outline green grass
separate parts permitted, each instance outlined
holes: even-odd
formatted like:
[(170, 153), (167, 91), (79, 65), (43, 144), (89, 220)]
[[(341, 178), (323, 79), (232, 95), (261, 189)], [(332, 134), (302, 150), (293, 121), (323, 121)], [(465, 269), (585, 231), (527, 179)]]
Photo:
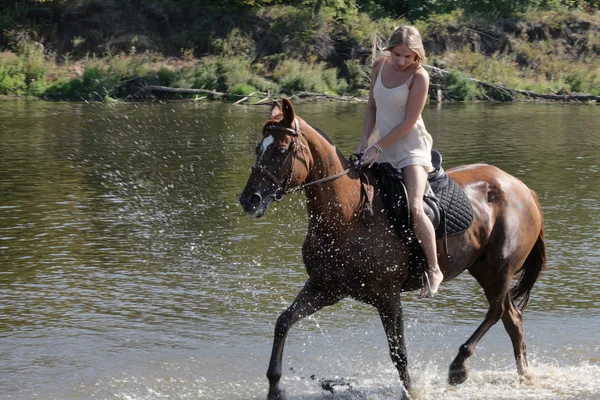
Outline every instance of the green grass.
[[(513, 53), (495, 54), (489, 57), (473, 51), (467, 47), (434, 57), (429, 61), (443, 65), (445, 69), (461, 71), (465, 76), (505, 87), (549, 94), (558, 93), (586, 93), (596, 95), (600, 94), (600, 51), (587, 52), (574, 46), (569, 53), (565, 47), (556, 46), (554, 42), (550, 40), (537, 42), (513, 41)], [(460, 91), (470, 92), (463, 87)]]

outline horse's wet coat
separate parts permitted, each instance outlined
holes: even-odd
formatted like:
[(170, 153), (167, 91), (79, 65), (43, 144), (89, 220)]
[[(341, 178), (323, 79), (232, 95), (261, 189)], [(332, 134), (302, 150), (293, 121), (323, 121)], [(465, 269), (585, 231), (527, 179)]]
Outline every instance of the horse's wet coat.
[[(400, 295), (403, 291), (419, 289), (422, 283), (420, 276), (410, 276), (407, 266), (410, 248), (390, 226), (381, 194), (374, 196), (372, 215), (363, 212), (364, 193), (357, 173), (350, 173), (337, 179), (306, 188), (308, 230), (302, 253), (309, 278), (293, 303), (279, 317), (276, 324), (273, 348), (267, 374), (270, 383), (269, 399), (282, 399), (283, 393), (280, 384), (284, 343), (290, 327), (299, 320), (346, 297), (351, 297), (371, 305), (378, 310), (387, 336), (391, 358), (405, 387), (410, 390)], [(449, 237), (446, 255), (443, 246), (438, 245), (440, 265), (446, 281), (468, 269), (482, 287), (490, 306), (483, 322), (461, 348), (450, 368), (449, 381), (455, 385), (467, 379), (466, 359), (472, 355), (478, 342), (493, 325), (501, 319), (512, 342), (518, 373), (527, 376), (527, 361), (523, 335), (522, 316), (532, 288), (545, 266), (545, 252), (543, 218), (537, 196), (518, 179), (490, 165), (477, 164), (447, 170), (449, 176), (465, 190), (473, 207), (474, 221), (466, 232)], [(268, 173), (278, 177), (290, 176), (289, 185), (293, 187), (339, 173), (350, 166), (350, 162), (339, 153), (329, 139), (296, 115), (290, 102), (285, 99), (282, 104), (273, 106), (268, 124), (277, 124), (282, 130), (263, 133), (263, 146), (269, 137), (273, 138), (274, 146), (264, 146), (259, 161)], [(264, 214), (275, 193), (280, 192), (276, 181), (253, 169), (240, 199), (245, 212), (258, 218)], [(302, 148), (302, 162), (282, 162), (298, 155)], [(511, 289), (511, 279), (522, 272), (516, 285)], [(283, 148), (290, 157), (279, 154)], [(297, 137), (288, 132), (299, 132)]]

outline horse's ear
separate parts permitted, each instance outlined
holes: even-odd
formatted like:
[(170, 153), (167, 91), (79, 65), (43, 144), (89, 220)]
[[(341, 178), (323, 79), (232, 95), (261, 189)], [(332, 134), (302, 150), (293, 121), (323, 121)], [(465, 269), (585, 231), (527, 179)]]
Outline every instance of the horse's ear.
[(271, 110), (270, 111), (270, 118), (273, 118), (278, 115), (282, 113), (282, 110), (280, 105), (277, 101), (273, 101)]
[(292, 104), (289, 99), (283, 97), (282, 102), (282, 103), (284, 119), (287, 123), (291, 125), (295, 118), (295, 113)]

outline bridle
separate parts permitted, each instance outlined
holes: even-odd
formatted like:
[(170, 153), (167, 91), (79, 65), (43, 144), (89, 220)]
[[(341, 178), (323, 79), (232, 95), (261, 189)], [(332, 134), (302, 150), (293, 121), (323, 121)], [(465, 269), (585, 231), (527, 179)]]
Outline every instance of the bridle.
[(277, 188), (275, 192), (268, 196), (279, 202), (284, 195), (294, 193), (302, 190), (307, 187), (336, 179), (349, 173), (352, 169), (356, 169), (358, 164), (352, 161), (352, 166), (338, 173), (310, 182), (301, 184), (297, 186), (289, 188), (291, 181), (296, 159), (301, 161), (308, 166), (306, 160), (298, 155), (298, 146), (303, 150), (305, 146), (298, 141), (302, 133), (299, 128), (299, 122), (297, 118), (294, 118), (294, 129), (273, 124), (266, 125), (263, 130), (263, 134), (268, 131), (280, 131), (293, 137), (293, 139), (286, 156), (281, 165), (285, 165), (291, 156), (291, 163), (289, 172), (286, 179), (283, 182), (272, 173), (266, 169), (264, 165), (260, 164), (260, 159), (252, 168), (252, 170), (269, 178), (274, 183)]

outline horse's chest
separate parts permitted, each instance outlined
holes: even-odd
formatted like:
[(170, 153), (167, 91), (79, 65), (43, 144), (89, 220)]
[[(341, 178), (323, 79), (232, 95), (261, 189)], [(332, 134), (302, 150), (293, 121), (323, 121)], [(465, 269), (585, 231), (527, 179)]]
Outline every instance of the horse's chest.
[(309, 245), (305, 244), (303, 251), (304, 263), (309, 267), (317, 268), (320, 267), (330, 270), (335, 268), (348, 266), (354, 258), (354, 255), (350, 248), (344, 243), (324, 243)]
[[(347, 281), (354, 281), (362, 275), (372, 276), (376, 274), (380, 279), (397, 277), (404, 258), (402, 252), (394, 241), (384, 240), (378, 240), (365, 234), (333, 239), (328, 237), (308, 237), (303, 248), (303, 258), (309, 276), (321, 279), (333, 280), (341, 284)], [(390, 246), (393, 242), (397, 246)]]

